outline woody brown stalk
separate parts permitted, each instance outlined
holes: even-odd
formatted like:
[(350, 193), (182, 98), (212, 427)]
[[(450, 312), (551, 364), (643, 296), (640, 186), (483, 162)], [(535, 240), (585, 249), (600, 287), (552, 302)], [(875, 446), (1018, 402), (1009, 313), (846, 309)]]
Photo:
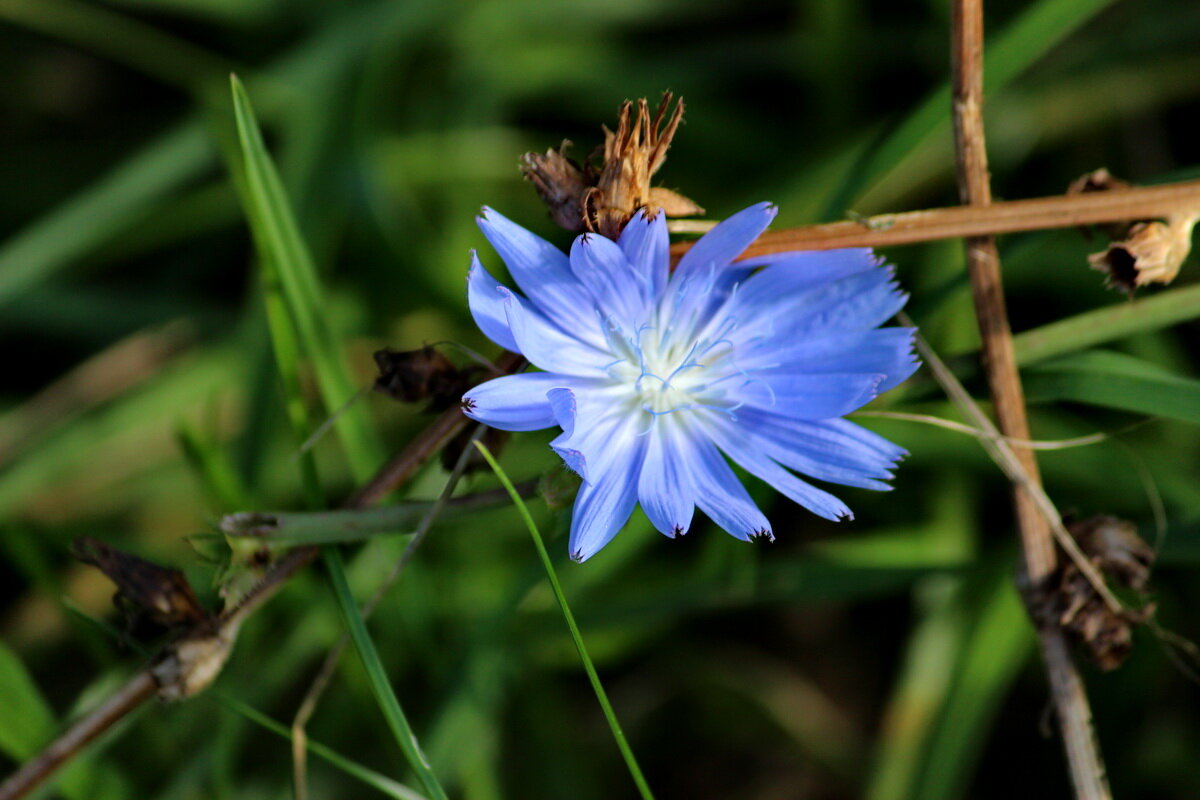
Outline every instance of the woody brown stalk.
[[(1023, 394), (1015, 358), (994, 238), (986, 236), (966, 238), (966, 258), (982, 343), (982, 359), (1001, 434), (1018, 439), (1030, 439)], [(982, 0), (954, 0), (952, 19), (953, 118), (960, 199), (967, 206), (989, 206), (991, 197), (982, 115), (983, 86), (982, 75), (983, 17)], [(1052, 617), (1030, 608), (1038, 632), (1076, 797), (1082, 800), (1106, 800), (1111, 796), (1092, 726), (1091, 714), (1082, 681), (1070, 655), (1064, 633)], [(1035, 605), (1056, 570), (1056, 552), (1051, 527), (1039, 511), (1033, 493), (1014, 483), (1015, 512), (1022, 543), (1024, 573)], [(1041, 482), (1033, 450), (1021, 448), (1015, 450), (1026, 479), (1035, 486)]]
[[(879, 215), (860, 219), (771, 231), (762, 235), (742, 254), (744, 258), (800, 250), (870, 247), (878, 248), (965, 237), (1083, 226), (1143, 219), (1163, 218), (1200, 211), (1200, 179), (1157, 186), (1119, 189), (1110, 191), (1034, 198), (983, 205), (958, 206)], [(677, 257), (691, 247), (692, 242), (679, 242), (672, 246), (672, 257)]]

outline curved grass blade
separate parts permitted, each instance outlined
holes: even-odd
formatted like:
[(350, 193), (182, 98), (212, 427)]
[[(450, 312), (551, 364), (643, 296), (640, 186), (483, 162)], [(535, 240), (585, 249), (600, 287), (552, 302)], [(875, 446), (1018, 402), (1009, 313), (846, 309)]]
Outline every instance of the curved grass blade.
[[(248, 96), (236, 76), (230, 76), (242, 162), (240, 175), (246, 213), (267, 275), (278, 280), (290, 321), (304, 350), (312, 360), (319, 388), (327, 409), (340, 408), (358, 390), (350, 378), (325, 315), (315, 268), (308, 250), (300, 234), (292, 209), (277, 171), (266, 149)], [(363, 406), (351, 406), (334, 423), (353, 470), (360, 479), (365, 479), (382, 460), (382, 451)]]
[[(340, 770), (384, 794), (397, 800), (425, 800), (424, 796), (404, 785), (345, 757), (330, 747), (306, 738), (306, 746), (308, 750)], [(225, 707), (265, 729), (289, 741), (292, 739), (290, 730), (285, 726), (235, 697), (216, 690), (212, 696)]]
[(381, 661), (363, 621), (360, 610), (350, 591), (340, 553), (335, 547), (323, 548), (324, 563), (330, 576), (330, 581), (351, 638), (358, 652), (377, 702), (405, 756), (432, 800), (446, 800), (447, 796), (433, 772), (394, 693)]
[(10, 302), (69, 262), (91, 251), (117, 233), (128, 230), (131, 224), (152, 209), (157, 202), (181, 188), (214, 157), (215, 150), (200, 121), (190, 121), (179, 126), (111, 172), (91, 187), (83, 191), (7, 241), (0, 248), (0, 305)]
[(1016, 335), (1013, 340), (1018, 363), (1024, 366), (1104, 343), (1119, 340), (1135, 334), (1154, 331), (1200, 317), (1200, 284), (1161, 292), (1150, 297), (1120, 303), (1071, 316)]
[(546, 571), (548, 579), (572, 638), (621, 754), (641, 795), (644, 800), (653, 800), (653, 796), (626, 738), (588, 653), (575, 619), (570, 609), (537, 526), (519, 493), (487, 447), (478, 440), (473, 443), (487, 461), (514, 502), (532, 537), (540, 559)]
[(1026, 372), (1026, 392), (1031, 401), (1071, 401), (1200, 424), (1200, 381), (1175, 375), (1155, 365), (1128, 355), (1105, 351), (1090, 351), (1035, 367)]

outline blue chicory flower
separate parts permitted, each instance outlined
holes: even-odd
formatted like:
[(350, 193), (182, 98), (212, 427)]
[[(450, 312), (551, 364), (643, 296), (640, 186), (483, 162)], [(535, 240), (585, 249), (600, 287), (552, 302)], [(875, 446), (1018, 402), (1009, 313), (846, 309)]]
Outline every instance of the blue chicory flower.
[(898, 290), (890, 270), (868, 249), (797, 252), (733, 262), (770, 224), (777, 209), (763, 202), (718, 224), (683, 256), (672, 274), (665, 217), (637, 214), (616, 242), (592, 233), (577, 237), (568, 255), (487, 207), (477, 222), (526, 296), (516, 294), (487, 273), (473, 252), (469, 276), (469, 307), (480, 329), (496, 344), (521, 354), (540, 371), (496, 378), (471, 389), (461, 401), (468, 417), (510, 432), (562, 427), (550, 446), (584, 479), (574, 506), (569, 545), (571, 557), (580, 562), (600, 551), (626, 523), (638, 501), (655, 528), (672, 538), (689, 530), (695, 506), (736, 538), (773, 537), (771, 527), (727, 462), (725, 456), (819, 516), (833, 520), (853, 518), (843, 501), (797, 477), (792, 470), (823, 481), (883, 491), (904, 449), (842, 418), (911, 375), (919, 365), (912, 353), (912, 328), (877, 328), (901, 308), (908, 297)]

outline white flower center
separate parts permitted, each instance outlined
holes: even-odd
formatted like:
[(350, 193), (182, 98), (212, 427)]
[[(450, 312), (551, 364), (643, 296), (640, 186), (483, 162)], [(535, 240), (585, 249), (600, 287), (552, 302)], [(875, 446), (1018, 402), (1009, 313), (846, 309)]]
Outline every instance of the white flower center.
[(713, 342), (707, 340), (695, 341), (681, 337), (661, 334), (659, 327), (646, 324), (636, 335), (628, 336), (616, 331), (609, 340), (617, 360), (607, 368), (610, 375), (631, 390), (630, 399), (648, 414), (659, 415), (699, 408), (727, 409), (735, 404), (726, 397), (726, 391), (738, 385), (734, 379), (740, 374), (733, 364), (733, 346), (727, 339)]

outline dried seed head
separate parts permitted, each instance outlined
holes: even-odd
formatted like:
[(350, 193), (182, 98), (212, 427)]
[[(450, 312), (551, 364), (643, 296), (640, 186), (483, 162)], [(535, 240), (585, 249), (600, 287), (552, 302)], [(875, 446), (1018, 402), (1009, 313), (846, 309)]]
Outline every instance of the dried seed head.
[(74, 541), (72, 549), (76, 558), (101, 570), (118, 587), (113, 603), (135, 621), (139, 617), (170, 631), (210, 623), (211, 615), (200, 603), (187, 579), (180, 570), (164, 567), (124, 552), (91, 537), (80, 537)]
[(373, 355), (380, 372), (374, 384), (375, 390), (402, 402), (411, 403), (429, 399), (428, 411), (441, 411), (458, 402), (465, 391), (470, 388), (482, 370), (478, 367), (459, 368), (433, 346), (428, 345), (416, 350), (406, 351), (380, 350)]
[[(1052, 600), (1058, 623), (1083, 647), (1101, 670), (1112, 670), (1121, 664), (1132, 650), (1132, 628), (1147, 622), (1155, 611), (1154, 603), (1147, 603), (1139, 609), (1118, 611), (1109, 608), (1074, 562), (1064, 559), (1059, 574), (1059, 582)], [(1098, 515), (1068, 525), (1068, 530), (1077, 541), (1082, 551), (1104, 576), (1122, 587), (1138, 592), (1145, 591), (1155, 555), (1153, 549), (1137, 535), (1136, 525), (1109, 515)]]
[(1130, 228), (1126, 239), (1111, 243), (1106, 250), (1088, 256), (1091, 267), (1107, 274), (1106, 284), (1130, 294), (1138, 287), (1151, 283), (1170, 283), (1175, 277), (1190, 251), (1192, 232), (1197, 220), (1197, 215), (1177, 215), (1164, 222), (1158, 221), (1140, 222)]
[(565, 139), (558, 149), (549, 149), (543, 154), (529, 152), (522, 156), (520, 166), (523, 175), (530, 181), (549, 210), (550, 215), (556, 224), (570, 231), (579, 232), (586, 229), (581, 209), (582, 198), (595, 184), (597, 178), (588, 163), (582, 166), (564, 154), (573, 143)]
[(1130, 188), (1133, 184), (1113, 176), (1107, 168), (1100, 168), (1081, 176), (1071, 183), (1066, 193), (1070, 195), (1098, 191), (1105, 191)]
[(703, 213), (703, 207), (674, 191), (650, 185), (651, 179), (664, 163), (668, 149), (682, 120), (685, 106), (681, 98), (671, 111), (672, 92), (666, 92), (653, 117), (646, 99), (641, 99), (635, 104), (627, 100), (620, 109), (616, 132), (604, 127), (605, 139), (600, 166), (588, 162), (581, 166), (564, 154), (570, 142), (564, 141), (561, 148), (548, 150), (545, 154), (527, 153), (521, 159), (521, 171), (534, 185), (558, 225), (572, 231), (595, 231), (615, 240), (637, 210), (644, 208), (652, 215), (662, 211), (672, 217), (690, 216)]

